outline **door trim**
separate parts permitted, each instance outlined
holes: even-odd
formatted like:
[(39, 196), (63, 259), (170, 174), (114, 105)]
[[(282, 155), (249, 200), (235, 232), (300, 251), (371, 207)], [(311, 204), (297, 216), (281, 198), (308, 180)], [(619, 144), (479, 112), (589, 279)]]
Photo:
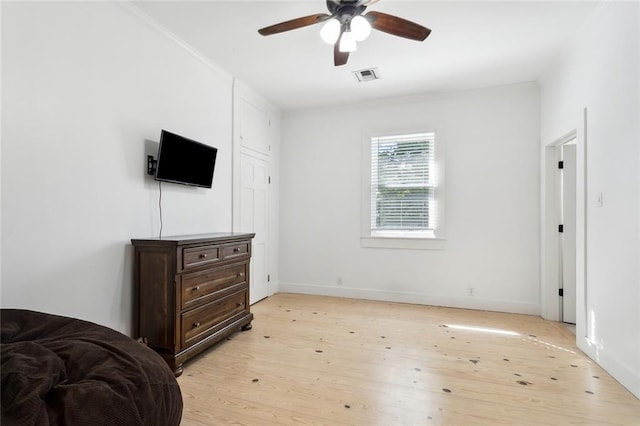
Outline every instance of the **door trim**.
[(558, 198), (555, 193), (557, 175), (557, 147), (574, 138), (576, 139), (576, 303), (576, 336), (583, 337), (588, 335), (588, 318), (586, 306), (587, 300), (587, 250), (586, 246), (587, 236), (587, 182), (586, 178), (587, 166), (587, 113), (586, 108), (580, 110), (575, 120), (579, 125), (574, 129), (542, 147), (541, 154), (541, 269), (540, 277), (541, 305), (541, 316), (547, 320), (560, 321), (560, 301), (558, 296), (559, 280), (558, 250), (559, 246), (557, 227)]
[(546, 145), (543, 150), (542, 160), (543, 166), (542, 200), (541, 247), (541, 295), (542, 317), (549, 320), (560, 321), (562, 308), (558, 294), (561, 287), (560, 241), (558, 226), (561, 222), (560, 195), (560, 175), (558, 167), (558, 163), (561, 159), (560, 147), (570, 141), (577, 139), (577, 131), (574, 129)]

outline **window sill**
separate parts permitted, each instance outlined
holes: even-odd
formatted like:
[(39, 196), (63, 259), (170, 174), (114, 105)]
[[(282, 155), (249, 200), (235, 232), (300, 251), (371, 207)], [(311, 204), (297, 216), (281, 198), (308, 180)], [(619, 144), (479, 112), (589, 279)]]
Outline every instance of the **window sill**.
[(371, 236), (369, 237), (361, 237), (361, 247), (368, 248), (402, 249), (421, 250), (445, 250), (445, 239), (429, 237), (400, 237), (378, 236)]

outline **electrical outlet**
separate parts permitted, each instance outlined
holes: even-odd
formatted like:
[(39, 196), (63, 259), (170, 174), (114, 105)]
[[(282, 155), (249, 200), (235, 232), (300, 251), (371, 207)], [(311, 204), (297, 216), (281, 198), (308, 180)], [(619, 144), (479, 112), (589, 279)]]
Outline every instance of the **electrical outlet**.
[(474, 288), (472, 287), (468, 287), (467, 292), (468, 296), (474, 296), (475, 292)]
[(343, 280), (341, 276), (338, 276), (337, 279), (337, 284), (338, 286), (342, 286), (343, 284)]

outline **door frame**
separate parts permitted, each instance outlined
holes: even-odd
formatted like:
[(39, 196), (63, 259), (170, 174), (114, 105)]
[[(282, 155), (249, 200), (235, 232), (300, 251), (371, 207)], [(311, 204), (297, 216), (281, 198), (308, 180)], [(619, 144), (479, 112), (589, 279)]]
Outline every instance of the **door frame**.
[(575, 129), (544, 147), (544, 183), (542, 240), (543, 255), (541, 256), (542, 266), (542, 316), (549, 320), (560, 321), (562, 307), (557, 293), (561, 287), (561, 246), (558, 226), (561, 222), (561, 216), (560, 173), (557, 165), (561, 158), (560, 146), (576, 137)]
[(558, 293), (560, 286), (560, 268), (559, 259), (560, 239), (557, 227), (560, 223), (559, 208), (559, 175), (557, 165), (559, 158), (559, 147), (575, 138), (576, 144), (576, 337), (587, 337), (589, 328), (587, 310), (587, 245), (587, 160), (587, 112), (585, 108), (576, 120), (580, 125), (549, 143), (542, 146), (541, 155), (541, 292), (541, 314), (544, 319), (556, 321), (561, 321), (560, 300)]
[[(266, 162), (269, 172), (272, 173), (273, 159), (271, 148), (275, 141), (275, 136), (271, 117), (274, 113), (272, 107), (258, 95), (245, 85), (234, 77), (232, 84), (232, 94), (231, 98), (232, 104), (232, 174), (231, 225), (233, 232), (241, 232), (240, 226), (241, 204), (241, 155), (247, 155)], [(269, 123), (263, 131), (266, 144), (266, 150), (257, 150), (253, 147), (246, 146), (243, 142), (242, 127), (243, 113), (242, 115), (243, 102), (263, 112)], [(273, 217), (273, 192), (270, 184), (268, 190), (268, 207), (266, 221), (267, 225), (266, 238), (265, 266), (267, 275), (266, 282), (268, 297), (277, 291), (277, 255), (274, 251), (274, 225), (272, 221)], [(251, 279), (254, 280), (254, 274), (250, 274)]]

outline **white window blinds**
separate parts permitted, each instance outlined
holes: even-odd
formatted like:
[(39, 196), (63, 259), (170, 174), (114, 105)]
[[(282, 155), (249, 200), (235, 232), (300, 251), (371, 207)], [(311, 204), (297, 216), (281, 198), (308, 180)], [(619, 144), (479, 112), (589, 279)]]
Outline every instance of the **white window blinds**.
[(434, 180), (434, 157), (435, 133), (420, 133), (372, 138), (371, 161), (371, 233), (388, 231), (407, 232), (421, 232), (434, 230), (436, 225), (435, 191)]

